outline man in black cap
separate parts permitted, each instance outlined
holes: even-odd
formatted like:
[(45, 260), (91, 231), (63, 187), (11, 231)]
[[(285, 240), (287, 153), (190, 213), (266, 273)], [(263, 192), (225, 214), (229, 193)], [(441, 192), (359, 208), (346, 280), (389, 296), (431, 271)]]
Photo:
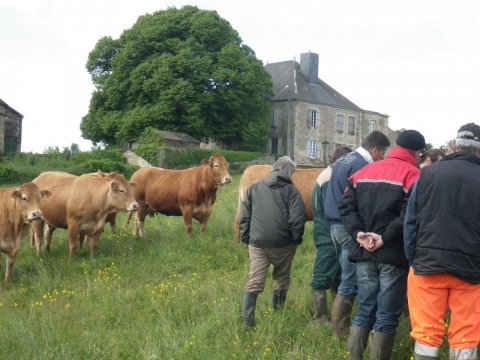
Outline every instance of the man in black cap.
[(370, 353), (372, 359), (386, 360), (391, 358), (397, 326), (404, 307), (407, 281), (408, 265), (403, 249), (403, 223), (409, 191), (413, 186), (420, 172), (416, 165), (417, 159), (426, 146), (424, 136), (415, 130), (405, 130), (397, 137), (396, 145), (384, 160), (369, 164), (351, 176), (348, 181), (347, 188), (340, 203), (339, 212), (343, 223), (353, 242), (349, 255), (349, 260), (356, 263), (358, 287), (358, 308), (352, 323), (347, 346), (351, 359), (362, 359), (364, 350), (367, 344), (370, 331), (375, 330)]
[(411, 335), (415, 340), (415, 360), (438, 359), (439, 347), (443, 342), (446, 326), (444, 319), (447, 305), (451, 313), (448, 328), (448, 337), (451, 359), (477, 359), (477, 347), (480, 341), (480, 160), (480, 126), (470, 123), (460, 127), (455, 142), (457, 152), (448, 155), (440, 161), (423, 169), (421, 174), (411, 193), (405, 218), (404, 235), (405, 253), (410, 265), (410, 271), (408, 277), (408, 300), (412, 328)]

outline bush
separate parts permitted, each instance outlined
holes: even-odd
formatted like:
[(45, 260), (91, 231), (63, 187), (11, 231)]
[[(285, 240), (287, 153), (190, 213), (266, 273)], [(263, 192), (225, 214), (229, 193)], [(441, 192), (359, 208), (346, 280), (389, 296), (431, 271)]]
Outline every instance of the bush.
[(91, 160), (81, 164), (81, 165), (71, 169), (71, 173), (78, 175), (95, 172), (99, 170), (106, 172), (116, 172), (120, 173), (124, 175), (126, 179), (129, 179), (133, 173), (138, 169), (138, 167), (121, 163), (117, 161), (113, 161), (110, 159), (106, 159), (102, 160)]
[(240, 162), (251, 161), (259, 158), (263, 156), (263, 154), (259, 152), (238, 151), (228, 150), (220, 150), (216, 149), (212, 150), (194, 149), (179, 149), (181, 150), (173, 149), (166, 149), (166, 162), (169, 168), (186, 168), (192, 166), (198, 166), (203, 159), (208, 159), (213, 153), (221, 153), (230, 164)]
[(19, 174), (12, 166), (4, 164), (3, 164), (1, 165), (0, 166), (0, 183), (3, 184), (9, 184), (18, 183), (20, 179), (20, 175)]

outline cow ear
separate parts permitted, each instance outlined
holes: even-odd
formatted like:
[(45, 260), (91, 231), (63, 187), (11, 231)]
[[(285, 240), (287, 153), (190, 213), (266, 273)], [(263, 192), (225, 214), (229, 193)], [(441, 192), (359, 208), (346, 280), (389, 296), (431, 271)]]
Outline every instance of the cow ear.
[(14, 190), (11, 195), (13, 199), (21, 198), (21, 192), (18, 190)]
[(131, 182), (129, 183), (133, 191), (134, 190), (137, 188), (138, 184), (134, 182)]
[(41, 198), (48, 197), (52, 195), (52, 193), (48, 190), (41, 190)]
[(205, 166), (209, 166), (209, 161), (208, 161), (204, 159), (201, 161), (201, 164)]
[(112, 181), (110, 184), (110, 186), (113, 191), (117, 191), (118, 189), (118, 185), (116, 181)]

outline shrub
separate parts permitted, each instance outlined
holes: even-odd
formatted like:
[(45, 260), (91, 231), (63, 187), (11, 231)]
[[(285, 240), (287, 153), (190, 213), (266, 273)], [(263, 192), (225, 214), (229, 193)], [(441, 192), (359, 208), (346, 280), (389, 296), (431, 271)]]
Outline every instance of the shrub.
[(238, 162), (252, 161), (263, 156), (263, 154), (259, 152), (238, 151), (228, 150), (222, 150), (216, 149), (212, 150), (194, 149), (166, 149), (166, 161), (169, 168), (186, 168), (190, 166), (198, 166), (203, 159), (208, 159), (213, 153), (221, 153), (230, 164)]
[(6, 164), (2, 164), (1, 166), (0, 164), (0, 183), (3, 184), (8, 184), (17, 183), (20, 179), (19, 173), (11, 166)]
[(72, 168), (71, 173), (78, 175), (86, 173), (96, 172), (98, 170), (105, 172), (115, 172), (122, 173), (128, 180), (134, 172), (138, 169), (138, 167), (121, 163), (117, 161), (113, 161), (110, 159), (105, 159), (103, 160), (91, 160), (83, 163), (79, 166)]

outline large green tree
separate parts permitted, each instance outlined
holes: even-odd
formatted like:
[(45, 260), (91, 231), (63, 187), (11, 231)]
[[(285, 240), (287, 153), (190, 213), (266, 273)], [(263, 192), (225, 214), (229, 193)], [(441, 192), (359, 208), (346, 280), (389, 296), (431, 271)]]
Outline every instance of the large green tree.
[(174, 131), (182, 131), (202, 140), (210, 139), (224, 142), (227, 146), (248, 149), (264, 146), (267, 140), (268, 120), (272, 90), (271, 77), (249, 47), (244, 44), (236, 31), (214, 11), (201, 10), (192, 6), (170, 8), (140, 17), (131, 29), (125, 30), (119, 38), (102, 37), (90, 53), (86, 67), (96, 88), (92, 95), (88, 114), (83, 117), (81, 124), (82, 136), (96, 143), (111, 144), (136, 138), (148, 127)]

